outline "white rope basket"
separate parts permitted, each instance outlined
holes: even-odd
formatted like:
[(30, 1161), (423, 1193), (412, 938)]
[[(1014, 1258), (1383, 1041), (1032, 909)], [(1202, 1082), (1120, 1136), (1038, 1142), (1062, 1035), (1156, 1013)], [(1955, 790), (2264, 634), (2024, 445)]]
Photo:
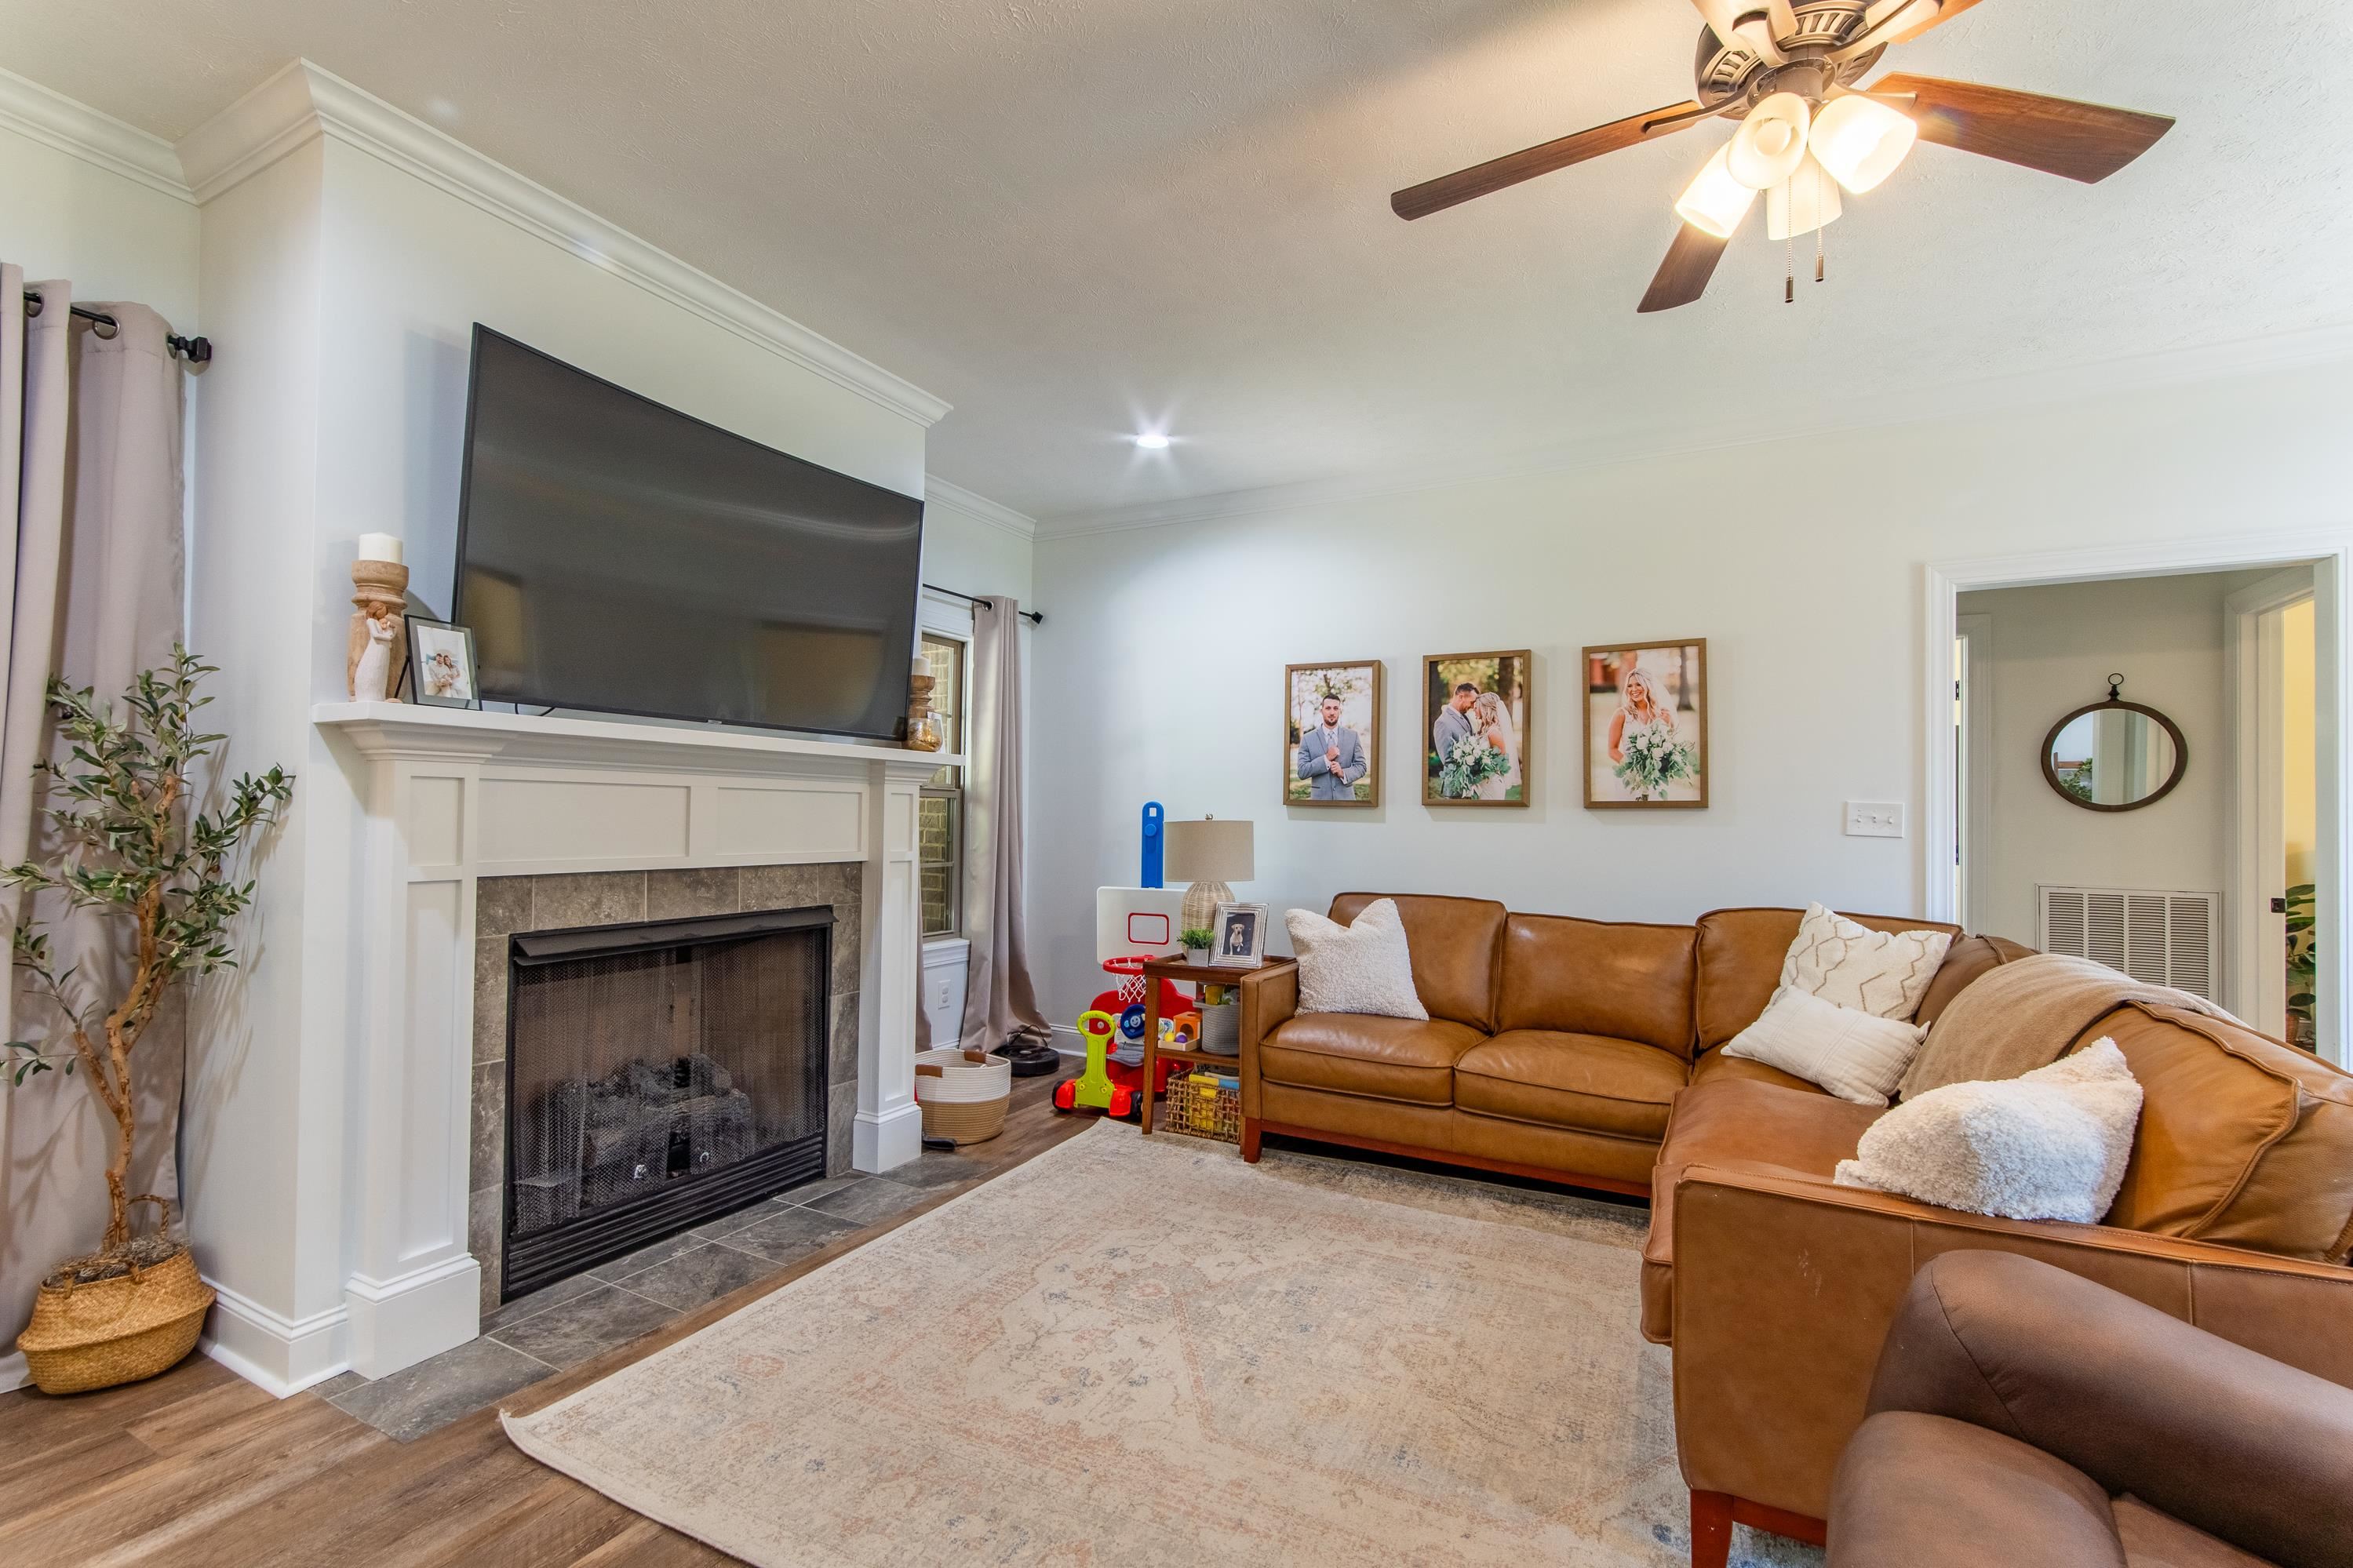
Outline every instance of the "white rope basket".
[(952, 1139), (958, 1145), (986, 1141), (1001, 1133), (1009, 1101), (1012, 1067), (1007, 1058), (951, 1047), (917, 1053), (915, 1089), (925, 1137)]

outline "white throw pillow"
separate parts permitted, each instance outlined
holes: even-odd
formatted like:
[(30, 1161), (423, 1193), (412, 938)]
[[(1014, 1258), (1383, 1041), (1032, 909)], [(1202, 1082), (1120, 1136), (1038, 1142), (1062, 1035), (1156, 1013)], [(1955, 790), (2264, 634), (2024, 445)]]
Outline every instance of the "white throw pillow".
[(1889, 1111), (1862, 1136), (1856, 1157), (1836, 1166), (1836, 1184), (1894, 1193), (1947, 1208), (2000, 1217), (2096, 1223), (2113, 1205), (2131, 1153), (2143, 1093), (2114, 1040), (2104, 1037), (2081, 1051), (2012, 1080), (1957, 1082), (1926, 1092)]
[(1779, 994), (1758, 1019), (1721, 1048), (1726, 1056), (1757, 1060), (1817, 1084), (1841, 1099), (1865, 1105), (1884, 1106), (1925, 1039), (1926, 1030), (1908, 1023), (1836, 1005), (1807, 992), (1792, 989)]
[(1883, 1017), (1909, 1019), (1915, 1014), (1950, 946), (1951, 934), (1937, 931), (1880, 933), (1815, 903), (1809, 907), (1781, 969), (1779, 991), (1803, 991), (1841, 1006)]
[(1284, 918), (1299, 967), (1299, 1013), (1348, 1013), (1422, 1020), (1430, 1017), (1414, 987), (1408, 941), (1399, 912), (1393, 900), (1380, 899), (1366, 906), (1347, 927), (1305, 909), (1288, 910)]

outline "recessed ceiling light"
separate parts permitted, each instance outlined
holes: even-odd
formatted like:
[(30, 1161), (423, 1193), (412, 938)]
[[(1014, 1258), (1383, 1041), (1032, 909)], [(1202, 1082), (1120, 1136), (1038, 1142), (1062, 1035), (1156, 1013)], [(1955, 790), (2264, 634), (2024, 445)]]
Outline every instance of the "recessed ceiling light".
[(1170, 447), (1170, 437), (1165, 434), (1154, 432), (1137, 434), (1134, 438), (1135, 446), (1145, 450), (1162, 450)]

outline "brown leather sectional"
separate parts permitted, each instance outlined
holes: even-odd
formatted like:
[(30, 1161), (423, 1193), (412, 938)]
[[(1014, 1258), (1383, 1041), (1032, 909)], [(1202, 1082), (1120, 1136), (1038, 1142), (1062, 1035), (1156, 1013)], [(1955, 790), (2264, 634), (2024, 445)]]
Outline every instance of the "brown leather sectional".
[[(2161, 1007), (2120, 1007), (2084, 1033), (2114, 1037), (2144, 1087), (2145, 1105), (2134, 1159), (2108, 1223), (2092, 1226), (1989, 1219), (1833, 1184), (1831, 1173), (1881, 1113), (1720, 1049), (1767, 1004), (1802, 914), (1795, 909), (1719, 910), (1687, 926), (1626, 924), (1513, 913), (1488, 900), (1396, 895), (1429, 1022), (1296, 1013), (1296, 972), (1287, 966), (1244, 981), (1240, 1035), (1245, 1159), (1269, 1131), (1652, 1197), (1641, 1305), (1645, 1335), (1673, 1345), (1678, 1448), (1693, 1500), (1694, 1544), (1726, 1540), (1734, 1520), (1820, 1542), (1838, 1454), (1862, 1420), (1880, 1345), (1917, 1268), (1939, 1253), (1976, 1247), (2020, 1252), (2103, 1282), (2221, 1336), (2347, 1386), (2353, 1375), (2353, 1078), (2237, 1025)], [(1969, 982), (2028, 951), (2001, 940), (1957, 935), (1915, 1020), (1931, 1024)], [(1334, 900), (1330, 918), (1345, 923), (1382, 894), (1347, 893)], [(1854, 915), (1874, 930), (1922, 930), (1926, 922)]]

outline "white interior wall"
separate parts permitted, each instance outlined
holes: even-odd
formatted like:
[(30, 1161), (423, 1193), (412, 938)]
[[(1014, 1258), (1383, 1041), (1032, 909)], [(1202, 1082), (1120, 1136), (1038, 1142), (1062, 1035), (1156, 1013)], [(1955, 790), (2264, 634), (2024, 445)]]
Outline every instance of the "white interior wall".
[[(2036, 887), (2044, 884), (2218, 892), (2227, 890), (2232, 758), (2223, 601), (2230, 594), (2269, 573), (2264, 569), (1969, 592), (1959, 596), (1959, 613), (1991, 616), (1991, 658), (1975, 671), (1976, 700), (1990, 704), (1991, 824), (1981, 886), (1971, 891), (1970, 922), (1976, 929), (2032, 945), (2038, 939)], [(2183, 731), (2190, 761), (2179, 785), (2160, 802), (2126, 813), (2092, 813), (2059, 798), (2043, 777), (2039, 758), (2050, 727), (2064, 714), (2105, 698), (2112, 671), (2126, 675), (2123, 697), (2165, 712)]]
[[(1530, 910), (1683, 921), (1714, 905), (1823, 901), (1859, 910), (1907, 913), (1920, 906), (1925, 681), (1919, 630), (1926, 564), (2090, 546), (2228, 535), (2246, 526), (2348, 530), (2340, 475), (2343, 367), (2293, 363), (2263, 373), (2073, 402), (1321, 503), (1241, 505), (1147, 529), (1041, 537), (1036, 579), (1054, 615), (1038, 639), (1032, 809), (1056, 830), (1033, 840), (1030, 928), (1048, 1005), (1059, 1021), (1073, 1016), (1098, 983), (1092, 947), (1092, 888), (1132, 874), (1137, 805), (1157, 797), (1177, 816), (1248, 816), (1257, 824), (1257, 878), (1238, 890), (1274, 905), (1319, 907), (1345, 888), (1477, 893)], [(1584, 645), (1686, 637), (1710, 639), (1714, 804), (1706, 812), (1588, 812), (1581, 805), (1575, 661)], [(1527, 811), (1426, 809), (1413, 771), (1423, 655), (1531, 646), (1541, 689), (1531, 749), (1539, 773)], [(1387, 662), (1384, 806), (1366, 813), (1287, 808), (1277, 803), (1281, 672), (1286, 662), (1366, 657)], [(1845, 800), (1906, 802), (1907, 840), (1844, 837)]]

